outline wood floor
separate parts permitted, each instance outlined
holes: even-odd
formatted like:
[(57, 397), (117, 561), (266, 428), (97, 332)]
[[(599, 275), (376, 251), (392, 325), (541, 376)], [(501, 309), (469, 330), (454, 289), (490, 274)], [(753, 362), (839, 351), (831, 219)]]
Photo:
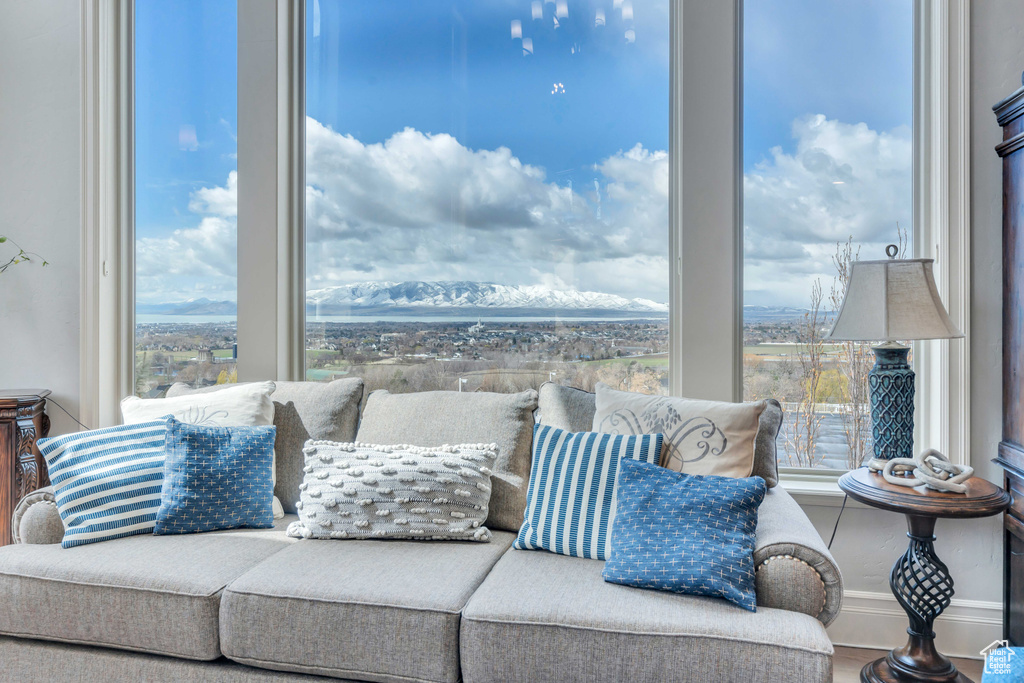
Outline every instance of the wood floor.
[[(885, 651), (881, 650), (849, 648), (836, 646), (834, 660), (834, 683), (859, 683), (859, 673), (864, 664), (884, 656)], [(973, 681), (980, 683), (982, 674), (983, 664), (982, 660), (964, 659), (953, 659), (954, 663), (961, 672)]]

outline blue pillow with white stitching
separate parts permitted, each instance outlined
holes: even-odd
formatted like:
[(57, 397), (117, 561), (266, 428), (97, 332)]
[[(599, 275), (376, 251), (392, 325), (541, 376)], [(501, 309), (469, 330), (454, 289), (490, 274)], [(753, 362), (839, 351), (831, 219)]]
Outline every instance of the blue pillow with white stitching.
[(738, 478), (682, 474), (659, 466), (631, 460), (620, 462), (617, 501), (610, 556), (603, 569), (604, 581), (631, 586), (687, 594), (724, 598), (747, 610), (756, 611), (755, 579), (753, 561), (758, 509), (766, 492), (765, 481), (759, 477)]
[(235, 528), (273, 528), (273, 459), (276, 430), (275, 426), (247, 426), (217, 427), (186, 424), (171, 418), (168, 422), (161, 507), (157, 513), (154, 535), (194, 533)]

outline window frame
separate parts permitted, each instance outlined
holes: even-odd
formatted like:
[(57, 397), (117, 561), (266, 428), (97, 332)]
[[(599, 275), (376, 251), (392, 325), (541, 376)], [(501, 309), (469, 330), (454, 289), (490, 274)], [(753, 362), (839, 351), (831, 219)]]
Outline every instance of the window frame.
[[(670, 157), (670, 394), (730, 401), (742, 400), (742, 1), (671, 0)], [(297, 380), (304, 378), (305, 323), (304, 222), (304, 71), (305, 3), (286, 0), (250, 0), (239, 4), (239, 174), (248, 179), (239, 186), (239, 225), (245, 224), (246, 239), (239, 240), (238, 299), (239, 378)], [(935, 257), (936, 283), (953, 321), (968, 335), (961, 341), (914, 342), (918, 363), (917, 443), (935, 445), (957, 463), (969, 465), (970, 235), (969, 0), (914, 0), (914, 252)], [(82, 247), (81, 403), (86, 424), (101, 426), (119, 423), (119, 398), (131, 393), (134, 369), (133, 0), (84, 0), (82, 9)], [(836, 472), (781, 467), (783, 485), (792, 492), (834, 500)]]

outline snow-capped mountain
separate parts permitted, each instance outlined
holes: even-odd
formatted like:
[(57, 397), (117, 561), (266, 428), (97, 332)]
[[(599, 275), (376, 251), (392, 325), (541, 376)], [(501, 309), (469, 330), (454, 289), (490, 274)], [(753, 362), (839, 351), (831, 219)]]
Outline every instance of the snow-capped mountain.
[(554, 290), (543, 286), (520, 286), (464, 281), (447, 281), (435, 282), (409, 281), (405, 282), (366, 282), (308, 291), (306, 295), (307, 310), (314, 315), (432, 314), (451, 314), (455, 313), (501, 315), (528, 315), (558, 313), (562, 315), (620, 315), (624, 314), (667, 315), (668, 305), (645, 299), (630, 299), (620, 296), (596, 292)]
[(142, 314), (167, 315), (236, 315), (237, 309), (236, 303), (232, 301), (214, 301), (204, 297), (173, 303), (160, 303), (154, 304), (138, 303), (135, 312)]

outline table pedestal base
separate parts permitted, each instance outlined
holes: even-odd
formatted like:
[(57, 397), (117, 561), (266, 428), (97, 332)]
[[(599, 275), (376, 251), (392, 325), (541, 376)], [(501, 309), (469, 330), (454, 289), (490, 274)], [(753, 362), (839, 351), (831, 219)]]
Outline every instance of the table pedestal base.
[(886, 656), (867, 665), (861, 670), (861, 682), (868, 683), (971, 683), (970, 679), (959, 672), (949, 659), (937, 651), (934, 644), (933, 622), (949, 605), (954, 592), (952, 579), (947, 568), (933, 551), (935, 517), (907, 513), (909, 548), (894, 566), (890, 578), (890, 585), (896, 598), (906, 612), (910, 622), (908, 642), (905, 646), (891, 650)]
[(949, 660), (931, 648), (931, 653), (937, 657), (931, 660), (934, 666), (922, 669), (922, 661), (929, 659), (921, 653), (910, 653), (914, 640), (913, 636), (907, 646), (891, 650), (887, 655), (864, 666), (860, 678), (863, 683), (973, 683), (968, 677), (958, 671)]
[(968, 677), (954, 670), (953, 678), (922, 678), (917, 675), (911, 678), (904, 677), (897, 674), (890, 668), (886, 658), (881, 658), (864, 666), (861, 672), (861, 680), (865, 683), (907, 683), (923, 681), (939, 681), (955, 683), (973, 683)]

